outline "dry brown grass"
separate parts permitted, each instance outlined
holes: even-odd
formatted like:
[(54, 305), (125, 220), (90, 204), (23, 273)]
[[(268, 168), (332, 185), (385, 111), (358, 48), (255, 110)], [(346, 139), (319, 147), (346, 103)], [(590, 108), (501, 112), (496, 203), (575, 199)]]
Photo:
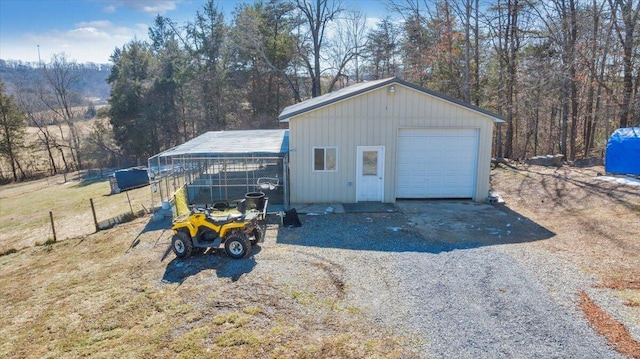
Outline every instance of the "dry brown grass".
[[(33, 247), (0, 257), (0, 339), (0, 357), (23, 358), (129, 357), (186, 358), (240, 358), (249, 357), (278, 358), (361, 358), (365, 357), (384, 358), (411, 357), (411, 353), (404, 349), (403, 338), (393, 337), (370, 322), (360, 310), (346, 305), (335, 289), (326, 285), (333, 280), (328, 277), (315, 283), (282, 282), (281, 278), (260, 266), (253, 268), (250, 275), (232, 276), (223, 274), (228, 266), (251, 264), (251, 260), (235, 261), (222, 255), (206, 255), (179, 262), (170, 253), (163, 262), (171, 232), (150, 225), (147, 217), (101, 232), (47, 246)], [(267, 232), (267, 241), (274, 247), (278, 228), (272, 225)], [(275, 251), (268, 260), (286, 261), (288, 251)], [(174, 278), (174, 273), (189, 273), (185, 276)]]
[(599, 307), (593, 301), (583, 290), (580, 294), (580, 305), (588, 320), (598, 333), (604, 336), (619, 353), (633, 359), (640, 359), (640, 343), (634, 340), (627, 329)]
[(625, 279), (610, 279), (603, 283), (601, 286), (606, 288), (622, 290), (627, 289), (640, 290), (640, 279), (627, 278)]
[(492, 171), (492, 186), (502, 194), (511, 209), (527, 217), (556, 234), (552, 239), (537, 244), (550, 251), (566, 253), (568, 259), (574, 261), (578, 266), (599, 277), (604, 285), (637, 290), (640, 277), (640, 186), (621, 185), (595, 179), (597, 175), (605, 170), (601, 167), (580, 169), (571, 167), (553, 168), (520, 165), (515, 168), (503, 167)]

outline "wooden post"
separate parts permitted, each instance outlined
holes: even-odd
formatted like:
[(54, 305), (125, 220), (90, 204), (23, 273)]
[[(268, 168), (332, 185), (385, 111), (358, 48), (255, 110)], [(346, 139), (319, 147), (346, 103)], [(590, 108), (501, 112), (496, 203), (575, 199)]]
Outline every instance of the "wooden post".
[(128, 192), (128, 190), (124, 192), (126, 192), (126, 194), (130, 208), (132, 216), (133, 217), (135, 218), (135, 216), (132, 206)]
[(57, 240), (55, 228), (54, 224), (53, 215), (52, 211), (49, 212), (50, 216), (51, 225), (52, 229), (54, 242), (57, 242)]
[(90, 201), (93, 218), (95, 227), (95, 231), (97, 232), (99, 231), (99, 227), (98, 223), (95, 209), (94, 205), (93, 200), (94, 199), (90, 198)]

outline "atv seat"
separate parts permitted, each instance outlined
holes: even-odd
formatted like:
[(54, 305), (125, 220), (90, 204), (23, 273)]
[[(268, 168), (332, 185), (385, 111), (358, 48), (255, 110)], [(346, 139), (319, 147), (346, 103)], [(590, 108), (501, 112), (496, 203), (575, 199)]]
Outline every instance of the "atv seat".
[(221, 226), (235, 221), (238, 219), (243, 217), (244, 215), (240, 213), (236, 214), (232, 214), (227, 214), (226, 216), (222, 217), (207, 217), (207, 221), (217, 226)]

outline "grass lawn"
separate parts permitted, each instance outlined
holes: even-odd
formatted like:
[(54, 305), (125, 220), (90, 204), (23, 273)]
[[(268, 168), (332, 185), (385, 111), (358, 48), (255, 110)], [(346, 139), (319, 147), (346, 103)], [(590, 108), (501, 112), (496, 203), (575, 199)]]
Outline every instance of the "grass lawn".
[[(127, 191), (131, 202), (130, 208), (126, 193), (110, 195), (110, 186), (106, 177), (86, 180), (68, 175), (67, 182), (60, 176), (30, 182), (13, 184), (0, 187), (0, 254), (12, 248), (18, 249), (43, 243), (53, 238), (49, 212), (53, 213), (57, 239), (61, 240), (78, 237), (95, 232), (95, 226), (91, 210), (90, 199), (94, 201), (98, 222), (121, 214), (130, 213), (132, 207), (135, 212), (145, 209), (151, 210), (152, 204), (151, 190), (149, 186)], [(159, 195), (154, 200), (159, 202)]]
[[(97, 233), (48, 245), (28, 248), (0, 257), (0, 357), (15, 358), (75, 358), (88, 356), (102, 358), (337, 358), (389, 358), (408, 357), (401, 339), (372, 326), (360, 308), (348, 306), (332, 292), (325, 294), (327, 283), (285, 282), (263, 266), (258, 266), (240, 280), (222, 274), (234, 267), (256, 263), (250, 259), (239, 261), (217, 254), (191, 258), (187, 261), (176, 260), (172, 252), (163, 258), (172, 234), (164, 228), (151, 228), (150, 215)], [(275, 245), (276, 225), (267, 230), (271, 247)], [(176, 272), (189, 272), (188, 278), (176, 279), (169, 274)], [(282, 251), (273, 261), (286, 261), (288, 251)]]

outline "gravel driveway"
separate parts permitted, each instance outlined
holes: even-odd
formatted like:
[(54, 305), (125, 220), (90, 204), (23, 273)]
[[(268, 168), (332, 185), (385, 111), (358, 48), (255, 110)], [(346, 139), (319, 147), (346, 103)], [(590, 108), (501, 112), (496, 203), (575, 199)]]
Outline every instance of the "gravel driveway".
[[(534, 259), (540, 254), (523, 252), (521, 243), (551, 238), (553, 234), (513, 212), (497, 209), (492, 206), (453, 202), (408, 202), (399, 204), (400, 211), (393, 213), (360, 213), (301, 216), (303, 226), (299, 228), (280, 228), (275, 239), (278, 249), (290, 251), (291, 264), (309, 257), (322, 265), (342, 290), (345, 302), (358, 306), (380, 326), (411, 338), (420, 357), (431, 358), (622, 358), (589, 325), (577, 307), (577, 290), (589, 285), (589, 279), (576, 274), (567, 278), (562, 270), (541, 270), (540, 266), (546, 264)], [(313, 269), (301, 268), (293, 275), (288, 265), (281, 267), (283, 276), (297, 276), (282, 281), (313, 280)], [(267, 241), (255, 260), (268, 259), (270, 245)]]

